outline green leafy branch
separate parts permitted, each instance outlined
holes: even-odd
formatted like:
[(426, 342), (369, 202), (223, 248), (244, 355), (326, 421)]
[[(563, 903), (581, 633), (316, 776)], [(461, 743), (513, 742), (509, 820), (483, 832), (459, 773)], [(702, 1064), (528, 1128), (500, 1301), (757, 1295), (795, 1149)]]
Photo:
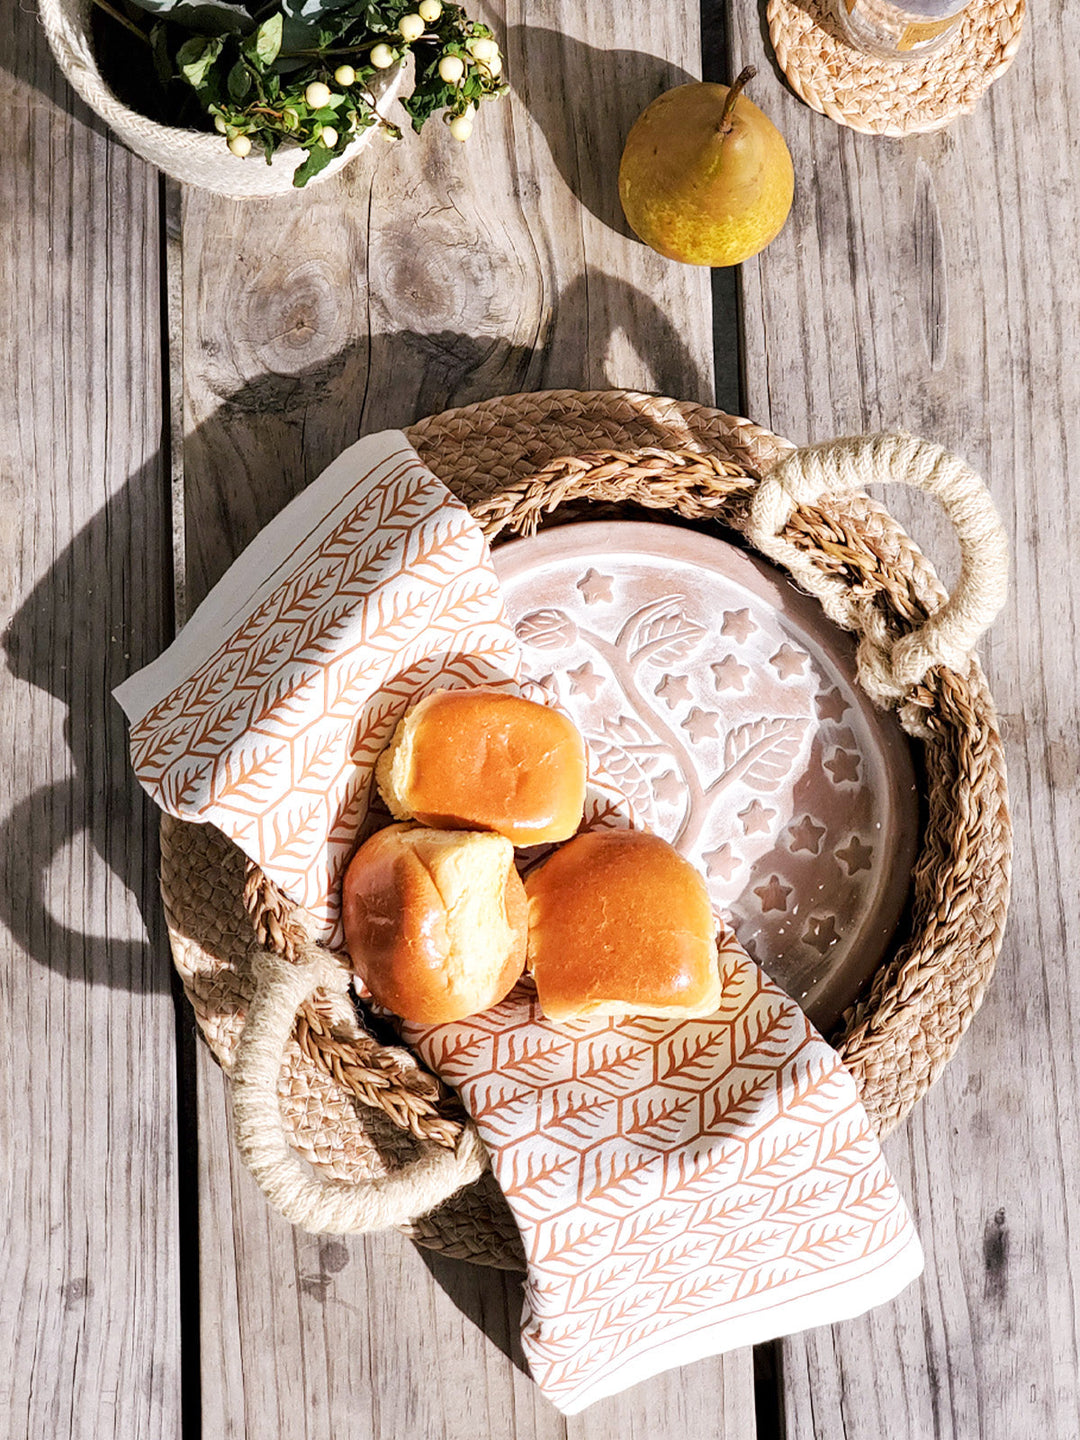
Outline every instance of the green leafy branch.
[(378, 81), (413, 54), (416, 76), (412, 95), (402, 102), (416, 132), (439, 110), (456, 140), (467, 140), (479, 102), (507, 94), (499, 48), (489, 28), (470, 19), (458, 5), (437, 0), (284, 0), (269, 5), (262, 0), (95, 0), (118, 23), (145, 35), (157, 80), (167, 95), (175, 96), (177, 87), (196, 98), (200, 120), (218, 131), (231, 152), (242, 159), (261, 151), (268, 163), (283, 144), (297, 145), (307, 153), (293, 180), (299, 188), (341, 154), (360, 131), (377, 125), (388, 140), (400, 139), (401, 130), (377, 110)]

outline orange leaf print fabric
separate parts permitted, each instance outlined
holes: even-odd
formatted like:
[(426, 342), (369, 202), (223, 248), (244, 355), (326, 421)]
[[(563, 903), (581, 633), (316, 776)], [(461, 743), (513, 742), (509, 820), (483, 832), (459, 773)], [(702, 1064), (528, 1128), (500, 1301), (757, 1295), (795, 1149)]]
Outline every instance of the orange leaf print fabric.
[(639, 1017), (554, 1024), (541, 1015), (531, 983), (524, 981), (497, 1007), (454, 1025), (403, 1027), (410, 1044), (462, 1095), (478, 1126), (523, 1238), (528, 1264), (522, 1327), (523, 1346), (535, 1381), (566, 1415), (664, 1370), (738, 1347), (858, 1314), (900, 1291), (923, 1268), (920, 1244), (847, 1071), (799, 1010), (725, 933), (721, 942), (722, 1004), (715, 1016), (692, 1022)]
[(467, 511), (421, 462), (400, 432), (368, 437), (349, 449), (265, 528), (218, 584), (166, 653), (115, 692), (131, 722), (131, 755), (137, 777), (161, 808), (186, 820), (213, 823), (245, 850), (284, 891), (308, 911), (316, 937), (339, 946), (339, 882), (367, 815), (375, 763), (405, 710), (431, 688), (486, 684), (518, 688), (520, 657), (483, 536)]

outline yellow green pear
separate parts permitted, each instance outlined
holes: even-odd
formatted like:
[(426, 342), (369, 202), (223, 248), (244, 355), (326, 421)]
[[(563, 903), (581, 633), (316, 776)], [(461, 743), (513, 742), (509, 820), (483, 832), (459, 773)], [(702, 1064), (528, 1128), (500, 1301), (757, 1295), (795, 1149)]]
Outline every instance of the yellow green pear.
[(620, 165), (619, 192), (626, 219), (636, 234), (660, 254), (685, 263), (715, 267), (736, 265), (758, 253), (779, 233), (790, 211), (795, 187), (792, 161), (783, 137), (769, 119), (740, 92), (756, 71), (748, 67), (731, 86), (700, 82), (683, 85), (664, 93), (641, 114), (628, 136)]

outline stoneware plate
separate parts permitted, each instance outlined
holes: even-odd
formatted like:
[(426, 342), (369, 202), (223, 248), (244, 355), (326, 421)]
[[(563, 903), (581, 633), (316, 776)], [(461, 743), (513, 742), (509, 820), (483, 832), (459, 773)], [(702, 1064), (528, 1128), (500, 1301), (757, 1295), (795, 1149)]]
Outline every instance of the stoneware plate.
[(639, 819), (675, 845), (705, 875), (714, 903), (732, 919), (743, 946), (825, 1031), (831, 1027), (881, 959), (904, 909), (915, 854), (918, 819), (917, 789), (907, 742), (891, 714), (875, 709), (856, 683), (853, 641), (775, 570), (721, 540), (676, 526), (633, 522), (589, 522), (564, 526), (496, 548), (494, 561), (524, 654), (526, 671), (574, 716), (596, 759), (629, 798)]

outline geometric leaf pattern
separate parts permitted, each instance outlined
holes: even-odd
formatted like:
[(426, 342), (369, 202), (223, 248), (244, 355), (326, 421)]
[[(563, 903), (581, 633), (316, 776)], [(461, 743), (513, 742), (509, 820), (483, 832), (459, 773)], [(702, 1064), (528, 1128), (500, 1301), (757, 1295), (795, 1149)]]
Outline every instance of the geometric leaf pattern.
[(890, 1297), (920, 1272), (919, 1242), (846, 1069), (801, 1013), (725, 932), (721, 939), (722, 1004), (714, 1016), (694, 1022), (632, 1017), (555, 1024), (541, 1016), (532, 984), (525, 979), (499, 1006), (451, 1025), (404, 1027), (408, 1041), (462, 1096), (491, 1154), (493, 1169), (522, 1233), (528, 1263), (521, 1337), (533, 1376), (548, 1397), (567, 1415), (664, 1369), (733, 1347), (848, 1316)]
[(184, 819), (215, 824), (257, 862), (282, 889), (309, 912), (316, 937), (338, 946), (340, 880), (367, 814), (376, 761), (404, 712), (429, 689), (487, 684), (518, 690), (520, 655), (482, 533), (467, 511), (423, 465), (399, 433), (369, 437), (350, 449), (267, 527), (206, 601), (166, 656), (121, 688), (120, 697), (131, 718), (131, 755), (137, 776), (161, 808)]

